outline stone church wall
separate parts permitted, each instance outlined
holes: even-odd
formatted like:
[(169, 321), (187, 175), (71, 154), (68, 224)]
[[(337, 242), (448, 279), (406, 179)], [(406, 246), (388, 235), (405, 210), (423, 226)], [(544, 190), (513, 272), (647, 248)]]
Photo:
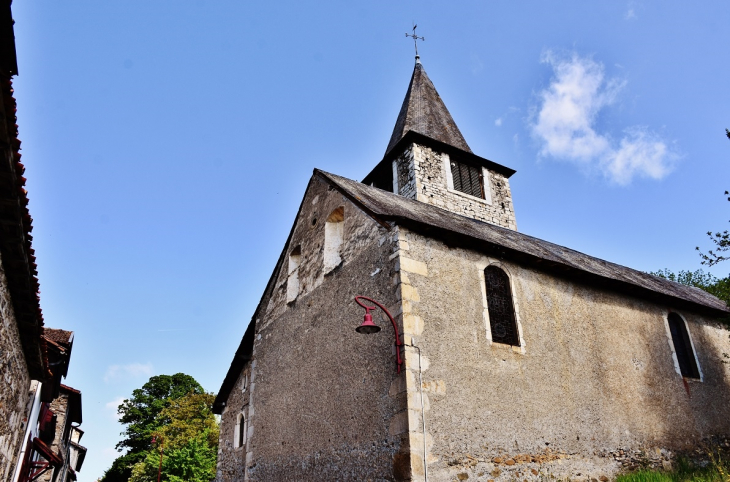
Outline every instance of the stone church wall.
[[(423, 440), (420, 391), (423, 391), (429, 481), (476, 480), (533, 480), (553, 476), (575, 480), (612, 477), (620, 467), (617, 454), (641, 451), (661, 466), (671, 464), (671, 454), (713, 435), (730, 435), (730, 365), (723, 363), (723, 353), (730, 353), (730, 331), (715, 322), (691, 312), (598, 289), (491, 257), (489, 253), (456, 248), (399, 228), (399, 274), (408, 284), (403, 308), (405, 337), (422, 350), (420, 383), (416, 349), (408, 349), (408, 388), (414, 480), (424, 480), (417, 466)], [(521, 337), (520, 347), (491, 343), (484, 283), (484, 267), (497, 262), (510, 276)], [(669, 309), (685, 317), (703, 376), (702, 381), (682, 378), (675, 369), (665, 320)]]
[(1, 263), (0, 266), (0, 371), (2, 378), (0, 385), (0, 480), (9, 480), (12, 476), (19, 451), (21, 447), (25, 430), (25, 424), (24, 419), (27, 414), (30, 397), (30, 381), (10, 297), (8, 292), (7, 281)]
[(398, 187), (398, 194), (430, 204), (464, 216), (515, 230), (517, 229), (509, 182), (503, 175), (493, 171), (485, 170), (484, 188), (487, 193), (485, 201), (448, 188), (446, 166), (449, 161), (448, 155), (419, 144), (413, 144), (402, 155), (395, 159)]
[[(395, 232), (380, 225), (315, 176), (305, 196), (285, 258), (298, 247), (296, 271), (299, 293), (293, 301), (287, 286), (293, 276), (285, 259), (275, 281), (273, 290), (262, 302), (258, 320), (251, 366), (248, 440), (244, 456), (227, 448), (232, 436), (232, 416), (242, 402), (237, 388), (233, 390), (222, 420), (222, 456), (219, 465), (219, 481), (242, 480), (240, 464), (246, 460), (246, 481), (390, 480), (407, 478), (410, 470), (408, 425), (402, 414), (407, 407), (404, 376), (396, 373), (393, 332), (389, 322), (373, 316), (383, 331), (372, 335), (357, 334), (354, 329), (362, 322), (364, 310), (353, 302), (356, 294), (375, 298), (399, 315), (399, 284), (395, 275), (397, 243)], [(340, 249), (341, 263), (328, 272), (324, 272), (325, 224), (341, 206), (343, 210), (343, 241)]]
[(247, 420), (254, 413), (250, 410), (251, 376), (251, 363), (248, 363), (242, 371), (228, 399), (226, 407), (221, 416), (217, 474), (217, 481), (241, 481), (245, 480), (246, 446), (250, 438), (247, 433), (246, 442), (243, 446), (237, 447), (235, 442), (237, 433), (236, 431), (239, 415), (243, 413)]

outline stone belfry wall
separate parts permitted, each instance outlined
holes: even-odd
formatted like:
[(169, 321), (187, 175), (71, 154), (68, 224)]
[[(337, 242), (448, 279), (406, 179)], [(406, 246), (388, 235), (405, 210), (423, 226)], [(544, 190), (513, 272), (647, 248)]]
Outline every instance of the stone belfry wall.
[(502, 174), (483, 167), (485, 200), (455, 190), (449, 187), (450, 163), (449, 155), (422, 144), (412, 143), (403, 153), (393, 159), (393, 191), (400, 195), (436, 206), (461, 215), (517, 231), (514, 209), (508, 179)]

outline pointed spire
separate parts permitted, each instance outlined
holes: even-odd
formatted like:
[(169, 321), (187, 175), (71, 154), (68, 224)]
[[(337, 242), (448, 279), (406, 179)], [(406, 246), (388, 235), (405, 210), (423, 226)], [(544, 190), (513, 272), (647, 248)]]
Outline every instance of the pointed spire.
[(468, 152), (472, 152), (455, 123), (452, 117), (425, 71), (417, 55), (412, 78), (393, 131), (390, 141), (386, 150), (386, 154), (411, 130)]

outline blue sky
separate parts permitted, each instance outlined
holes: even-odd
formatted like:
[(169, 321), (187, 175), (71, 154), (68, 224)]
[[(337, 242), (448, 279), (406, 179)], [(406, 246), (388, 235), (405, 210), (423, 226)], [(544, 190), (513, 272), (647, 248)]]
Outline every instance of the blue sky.
[[(729, 2), (597, 2), (413, 1), (388, 2), (78, 1), (14, 1), (20, 75), (14, 80), (46, 325), (76, 331), (76, 341), (67, 384), (83, 391), (85, 444), (90, 450), (79, 480), (94, 481), (113, 460), (120, 427), (112, 408), (154, 374), (190, 373), (210, 392), (218, 389), (285, 240), (313, 167), (361, 180), (382, 157), (413, 69), (413, 43), (403, 35), (417, 21), (423, 64), (474, 153), (518, 170), (511, 181), (519, 231), (641, 270), (700, 268), (695, 246), (707, 247), (704, 232), (726, 228), (730, 213), (722, 192), (730, 187), (730, 144), (723, 131), (730, 126)], [(720, 265), (713, 273), (724, 277), (729, 266)]]

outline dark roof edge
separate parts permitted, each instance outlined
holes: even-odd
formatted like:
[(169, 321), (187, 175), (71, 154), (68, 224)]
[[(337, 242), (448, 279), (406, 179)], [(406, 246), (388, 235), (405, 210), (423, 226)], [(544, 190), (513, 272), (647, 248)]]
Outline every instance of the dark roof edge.
[(534, 255), (486, 241), (477, 239), (467, 235), (437, 227), (402, 216), (384, 216), (415, 232), (426, 232), (432, 235), (438, 232), (439, 238), (446, 239), (460, 240), (462, 245), (473, 246), (496, 253), (497, 257), (504, 259), (510, 259), (536, 267), (541, 271), (547, 272), (564, 278), (570, 276), (572, 280), (576, 280), (594, 286), (610, 289), (617, 292), (635, 297), (640, 296), (660, 304), (667, 304), (673, 307), (687, 308), (697, 312), (715, 316), (727, 316), (730, 312), (730, 308), (723, 310), (718, 309), (699, 303), (656, 291), (629, 282), (603, 276), (557, 262), (540, 258)]
[[(263, 307), (263, 303), (269, 293), (274, 290), (275, 278), (282, 266), (295, 228), (300, 216), (306, 195), (315, 179), (323, 180), (331, 185), (331, 181), (324, 176), (324, 172), (315, 168), (306, 188), (282, 251), (259, 302), (250, 321), (219, 391), (213, 405), (213, 412), (220, 415), (225, 407), (225, 403), (239, 376), (240, 372), (248, 361), (252, 359), (253, 344), (257, 319)], [(382, 225), (389, 228), (387, 224), (380, 220), (360, 202), (338, 189), (342, 193)]]
[[(279, 257), (250, 321), (243, 336), (238, 348), (219, 390), (213, 405), (213, 412), (220, 415), (225, 407), (225, 403), (239, 376), (241, 370), (247, 361), (251, 360), (253, 347), (253, 336), (255, 332), (256, 320), (268, 293), (272, 291), (275, 280), (275, 276), (279, 271), (282, 264), (303, 206), (306, 193), (309, 189), (315, 176), (312, 176), (305, 190), (305, 196), (303, 196), (296, 214), (291, 228)], [(250, 336), (250, 345), (245, 343), (247, 340), (247, 336)]]
[(367, 184), (371, 181), (370, 177), (383, 164), (389, 162), (403, 152), (407, 144), (414, 143), (422, 144), (448, 154), (457, 156), (462, 160), (473, 163), (499, 173), (509, 178), (517, 171), (472, 153), (453, 146), (412, 130), (409, 130), (386, 154), (362, 181), (363, 183)]
[[(568, 273), (574, 279), (608, 288), (633, 296), (639, 294), (653, 301), (691, 309), (698, 312), (716, 316), (726, 317), (730, 312), (730, 307), (716, 308), (705, 304), (658, 291), (627, 281), (608, 277), (553, 260), (547, 259), (463, 233), (434, 225), (402, 215), (393, 214), (375, 213), (376, 216), (382, 220), (392, 221), (414, 230), (436, 235), (441, 239), (481, 249), (487, 248), (499, 257), (511, 258), (537, 267), (541, 270), (564, 276)], [(358, 203), (366, 212), (371, 211), (367, 206), (338, 182), (334, 177), (340, 177), (321, 171), (316, 172), (329, 181), (337, 190)], [(652, 276), (645, 273), (572, 250), (564, 248), (595, 260), (643, 275)], [(666, 279), (661, 281), (676, 285), (684, 289), (693, 289)], [(519, 235), (546, 243), (553, 244), (525, 234), (519, 233)], [(717, 298), (701, 290), (693, 288), (712, 298)], [(489, 225), (495, 229), (508, 230), (495, 225)], [(474, 220), (469, 220), (476, 223), (489, 224)], [(395, 194), (381, 191), (385, 194), (395, 196)], [(442, 209), (429, 205), (429, 208)]]
[(1, 106), (0, 135), (0, 196), (4, 201), (0, 207), (0, 219), (5, 226), (4, 233), (0, 240), (0, 253), (20, 338), (30, 379), (45, 381), (51, 377), (47, 364), (46, 344), (42, 337), (43, 317), (40, 305), (40, 293), (35, 253), (32, 244), (32, 219), (28, 210), (28, 198), (23, 175), (25, 168), (21, 162), (20, 145), (16, 114), (17, 104), (13, 94), (12, 80), (0, 75)]
[(241, 371), (247, 362), (252, 359), (253, 344), (256, 326), (255, 315), (249, 323), (242, 339), (232, 361), (229, 369), (223, 381), (213, 404), (213, 413), (221, 415), (226, 406), (226, 402), (237, 381)]

